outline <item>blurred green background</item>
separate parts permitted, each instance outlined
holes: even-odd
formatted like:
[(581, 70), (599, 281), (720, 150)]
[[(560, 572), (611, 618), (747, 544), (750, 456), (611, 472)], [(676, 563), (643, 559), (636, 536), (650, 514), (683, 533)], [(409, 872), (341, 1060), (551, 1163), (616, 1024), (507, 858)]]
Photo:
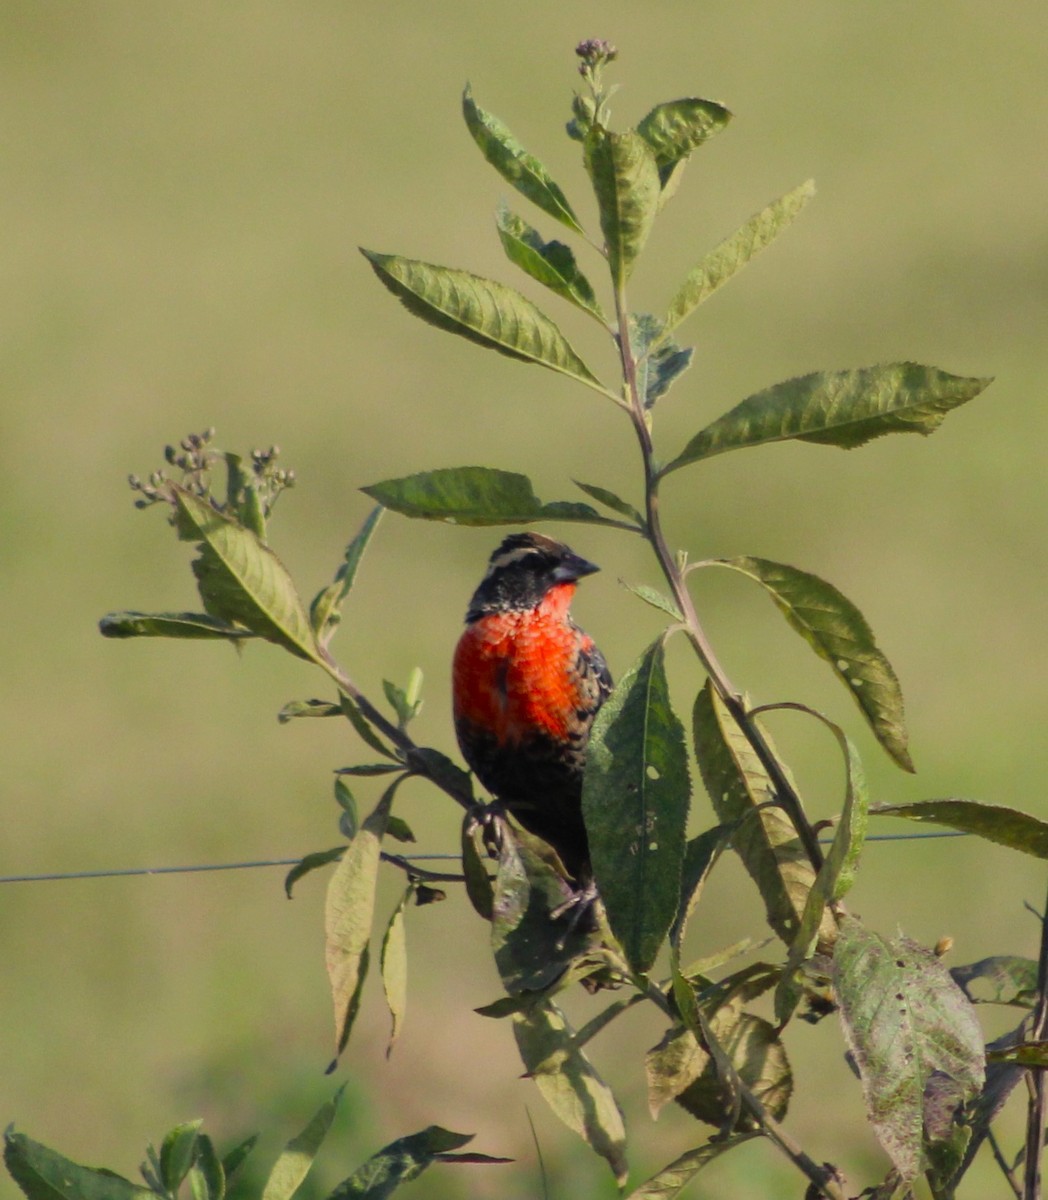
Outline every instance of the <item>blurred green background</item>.
[[(330, 576), (367, 507), (359, 485), (429, 467), (479, 463), (528, 472), (543, 499), (573, 498), (573, 475), (637, 496), (636, 457), (625, 421), (588, 391), (423, 327), (377, 286), (356, 244), (495, 274), (539, 300), (606, 377), (613, 368), (606, 346), (503, 262), (491, 216), (507, 188), (472, 146), (458, 112), (463, 83), (545, 161), (593, 227), (577, 145), (564, 137), (579, 38), (603, 35), (620, 46), (614, 118), (624, 128), (660, 101), (694, 93), (726, 102), (736, 121), (696, 156), (633, 278), (633, 306), (659, 311), (687, 268), (760, 206), (812, 175), (820, 194), (789, 233), (685, 326), (697, 363), (660, 409), (656, 439), (665, 454), (751, 391), (810, 369), (910, 358), (997, 381), (931, 439), (888, 438), (852, 453), (798, 443), (727, 456), (676, 476), (664, 490), (668, 533), (696, 557), (753, 552), (828, 577), (865, 611), (905, 688), (917, 777), (903, 777), (870, 740), (842, 691), (747, 581), (703, 575), (694, 586), (730, 674), (758, 700), (802, 699), (847, 722), (865, 755), (876, 800), (965, 795), (1045, 813), (1046, 345), (1048, 306), (1048, 11), (1039, 0), (994, 7), (970, 2), (553, 3), (83, 4), (9, 0), (0, 8), (2, 569), (0, 720), (4, 733), (0, 875), (291, 857), (338, 841), (330, 771), (362, 754), (336, 722), (275, 723), (284, 701), (330, 691), (321, 677), (274, 648), (102, 641), (95, 622), (107, 610), (193, 607), (188, 557), (157, 512), (135, 513), (123, 479), (159, 466), (163, 444), (212, 424), (228, 449), (280, 444), (301, 485), (280, 502), (272, 540), (308, 598)], [(8, 884), (0, 888), (0, 1120), (84, 1160), (134, 1173), (143, 1145), (179, 1120), (201, 1115), (221, 1146), (261, 1128), (260, 1169), (328, 1096), (331, 1032), (322, 955), (323, 878), (307, 878), (289, 904), (275, 869), (98, 881)], [(521, 1159), (515, 1168), (435, 1168), (404, 1197), (530, 1197), (540, 1193), (527, 1112), (533, 1116), (555, 1197), (613, 1195), (605, 1167), (559, 1126), (520, 1072), (509, 1029), (471, 1012), (499, 994), (482, 927), (458, 898), (409, 914), (410, 1004), (404, 1040), (385, 1061), (386, 1018), (375, 978), (338, 1079), (349, 1079), (347, 1100), (317, 1171), (329, 1186), (384, 1142), (433, 1122), (478, 1134), (475, 1149)], [(428, 683), (419, 737), (451, 750), (446, 668), (467, 598), (498, 534), (388, 519), (382, 524), (334, 648), (366, 691), (421, 666)], [(1034, 950), (1045, 874), (1036, 862), (969, 840), (870, 845), (850, 906), (882, 932), (956, 939), (953, 962)], [(834, 1022), (789, 1031), (799, 1089), (788, 1125), (815, 1158), (838, 1161), (860, 1187), (885, 1165), (866, 1132)], [(577, 526), (561, 531), (606, 570), (583, 587), (576, 609), (620, 675), (659, 626), (616, 580), (656, 582), (642, 548), (620, 534)], [(626, 1103), (637, 1180), (703, 1137), (676, 1111), (650, 1123), (639, 1056), (660, 1034), (652, 1016), (633, 1012), (592, 1048)], [(714, 880), (691, 933), (696, 957), (753, 931), (761, 913), (747, 878), (730, 863)], [(835, 747), (815, 727), (783, 716), (774, 725), (815, 814), (833, 812), (842, 785)], [(801, 1180), (759, 1145), (717, 1163), (696, 1195), (798, 1195)], [(459, 817), (439, 794), (409, 786), (400, 807), (428, 851), (454, 848)], [(670, 664), (684, 706), (699, 677), (679, 650)], [(962, 1195), (1004, 1194), (986, 1171)], [(391, 871), (380, 900), (388, 912), (402, 883)], [(694, 828), (711, 820), (699, 794)]]

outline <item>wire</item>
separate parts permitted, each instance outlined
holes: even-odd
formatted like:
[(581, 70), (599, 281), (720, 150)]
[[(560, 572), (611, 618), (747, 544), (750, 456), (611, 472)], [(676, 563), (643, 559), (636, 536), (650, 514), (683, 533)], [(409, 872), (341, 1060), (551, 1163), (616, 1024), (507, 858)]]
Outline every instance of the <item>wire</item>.
[[(296, 865), (302, 860), (298, 857), (225, 863), (95, 870), (0, 876), (0, 884), (147, 876), (186, 874)], [(961, 831), (938, 831), (909, 834), (889, 834), (871, 835), (866, 838), (866, 842), (887, 841), (906, 841), (973, 836)], [(459, 857), (454, 854), (409, 854), (411, 860), (453, 860)], [(819, 839), (824, 844), (832, 843), (832, 838)]]

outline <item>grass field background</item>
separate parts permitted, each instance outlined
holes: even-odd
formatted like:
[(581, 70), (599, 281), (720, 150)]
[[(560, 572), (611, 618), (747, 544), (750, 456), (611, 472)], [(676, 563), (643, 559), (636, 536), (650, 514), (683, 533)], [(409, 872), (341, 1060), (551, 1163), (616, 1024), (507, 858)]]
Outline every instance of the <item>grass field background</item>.
[[(163, 444), (213, 424), (230, 450), (279, 443), (301, 482), (279, 505), (271, 540), (308, 597), (329, 578), (368, 506), (359, 486), (424, 468), (480, 463), (529, 473), (542, 499), (573, 498), (573, 476), (638, 497), (638, 465), (626, 421), (590, 392), (421, 326), (378, 286), (356, 245), (496, 275), (540, 301), (605, 377), (614, 370), (606, 347), (503, 260), (491, 216), (508, 189), (477, 153), (458, 115), (463, 83), (545, 162), (595, 228), (577, 145), (564, 137), (579, 38), (602, 35), (620, 46), (613, 120), (625, 128), (659, 101), (696, 93), (728, 104), (736, 120), (696, 156), (634, 275), (633, 307), (659, 311), (689, 266), (757, 209), (811, 175), (819, 195), (790, 232), (681, 330), (697, 345), (696, 364), (658, 411), (657, 440), (665, 455), (748, 393), (804, 371), (910, 358), (997, 381), (931, 439), (889, 438), (852, 452), (796, 443), (725, 456), (666, 483), (667, 532), (696, 558), (752, 552), (828, 577), (862, 608), (903, 681), (918, 775), (904, 778), (867, 736), (844, 694), (757, 591), (736, 578), (698, 578), (695, 592), (730, 674), (760, 702), (798, 698), (847, 723), (864, 753), (876, 800), (975, 797), (1048, 815), (1046, 728), (1048, 196), (1048, 16), (1042, 4), (851, 2), (477, 4), (58, 5), (15, 1), (0, 8), (0, 353), (0, 531), (2, 535), (0, 875), (291, 857), (338, 842), (330, 770), (364, 755), (336, 722), (275, 723), (286, 700), (330, 692), (322, 678), (275, 648), (102, 641), (95, 624), (106, 610), (193, 608), (189, 557), (157, 512), (135, 513), (124, 477), (160, 465)], [(0, 887), (0, 1119), (80, 1160), (134, 1173), (143, 1146), (177, 1121), (201, 1115), (221, 1146), (262, 1128), (259, 1169), (330, 1094), (331, 1025), (322, 956), (323, 878), (305, 879), (289, 904), (277, 869)], [(515, 1168), (435, 1168), (404, 1197), (530, 1197), (541, 1194), (526, 1109), (533, 1115), (555, 1198), (613, 1196), (606, 1168), (560, 1127), (521, 1073), (508, 1027), (471, 1012), (500, 993), (481, 926), (456, 896), (408, 916), (411, 975), (407, 1031), (388, 1062), (381, 991), (374, 978), (342, 1069), (348, 1096), (317, 1173), (327, 1187), (385, 1142), (434, 1122), (478, 1135), (474, 1148), (521, 1159)], [(428, 680), (419, 737), (451, 751), (446, 669), (467, 599), (498, 534), (384, 519), (334, 648), (369, 694), (420, 665)], [(881, 932), (955, 938), (954, 963), (1003, 952), (1034, 955), (1045, 874), (1038, 862), (969, 840), (870, 845), (850, 906)], [(881, 1170), (833, 1022), (789, 1030), (798, 1090), (788, 1125), (815, 1158), (840, 1162), (859, 1188)], [(584, 585), (575, 609), (620, 675), (660, 626), (616, 580), (658, 582), (640, 546), (616, 532), (575, 526), (558, 531), (605, 570)], [(648, 1120), (640, 1055), (661, 1033), (651, 1016), (633, 1012), (593, 1047), (627, 1106), (637, 1180), (705, 1136), (676, 1111)], [(696, 958), (754, 931), (761, 909), (745, 874), (730, 864), (715, 878), (691, 931)], [(774, 724), (814, 814), (834, 812), (842, 784), (834, 745), (797, 717)], [(796, 1195), (802, 1186), (770, 1150), (757, 1145), (718, 1163), (695, 1195)], [(459, 817), (441, 795), (406, 787), (401, 808), (427, 851), (453, 850)], [(669, 665), (683, 707), (700, 680), (679, 649)], [(1005, 1194), (987, 1167), (962, 1195)], [(712, 823), (706, 798), (696, 790), (693, 829)], [(380, 893), (388, 912), (402, 883), (391, 872)]]

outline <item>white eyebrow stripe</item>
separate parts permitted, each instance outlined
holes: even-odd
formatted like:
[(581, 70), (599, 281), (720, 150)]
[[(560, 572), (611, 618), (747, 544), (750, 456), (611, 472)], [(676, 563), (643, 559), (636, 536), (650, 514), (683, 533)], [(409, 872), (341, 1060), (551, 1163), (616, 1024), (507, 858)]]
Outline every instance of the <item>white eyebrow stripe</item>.
[(485, 577), (489, 578), (496, 572), (521, 561), (528, 556), (533, 556), (541, 553), (540, 549), (533, 547), (517, 547), (492, 559)]

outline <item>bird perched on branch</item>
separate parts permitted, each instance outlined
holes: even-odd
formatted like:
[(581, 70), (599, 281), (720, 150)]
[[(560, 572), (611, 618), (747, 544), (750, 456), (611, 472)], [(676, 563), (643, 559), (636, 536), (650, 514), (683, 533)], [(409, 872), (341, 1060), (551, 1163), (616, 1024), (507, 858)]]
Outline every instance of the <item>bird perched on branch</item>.
[(456, 731), (463, 754), (480, 781), (525, 828), (548, 842), (558, 853), (569, 875), (581, 888), (590, 882), (588, 843), (581, 810), (582, 781), (588, 740), (593, 718), (611, 691), (612, 681), (603, 655), (568, 614), (578, 580), (599, 569), (558, 541), (536, 533), (519, 533), (507, 537), (491, 555), (487, 573), (472, 597), (453, 661), (453, 706)]

